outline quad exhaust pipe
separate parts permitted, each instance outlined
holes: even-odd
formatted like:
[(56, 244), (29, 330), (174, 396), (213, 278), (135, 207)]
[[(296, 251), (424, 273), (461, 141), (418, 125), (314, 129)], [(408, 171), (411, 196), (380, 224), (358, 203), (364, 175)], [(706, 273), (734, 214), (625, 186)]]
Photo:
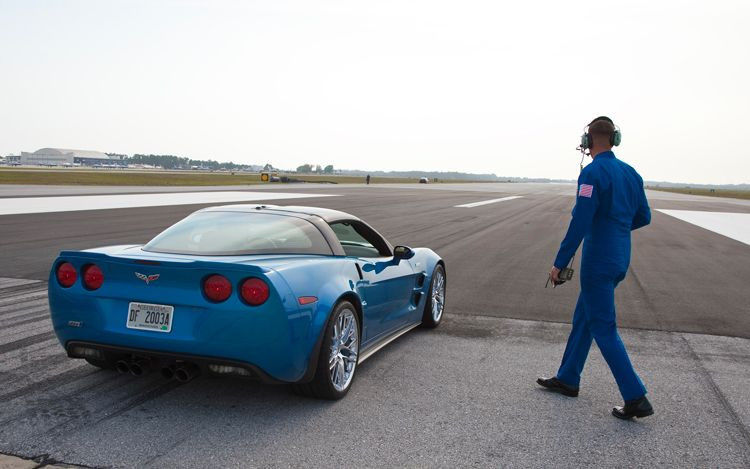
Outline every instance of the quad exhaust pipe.
[(115, 364), (115, 365), (116, 370), (121, 374), (129, 373), (130, 369), (128, 362), (124, 360), (118, 360)]
[(166, 366), (161, 369), (161, 373), (164, 378), (169, 380), (174, 379), (182, 383), (188, 382), (195, 378), (200, 372), (199, 368), (195, 365), (190, 363), (182, 363), (178, 365), (174, 364)]
[(165, 379), (170, 380), (174, 378), (175, 376), (176, 367), (173, 365), (168, 365), (170, 366), (166, 366), (161, 369), (161, 374)]
[[(168, 380), (175, 379), (182, 383), (186, 383), (197, 377), (200, 373), (200, 369), (194, 363), (182, 363), (178, 364), (171, 364), (161, 368), (161, 375)], [(131, 360), (133, 361), (119, 360), (115, 363), (116, 370), (121, 374), (129, 373), (135, 376), (142, 376), (151, 370), (148, 360), (144, 359)]]
[(132, 375), (137, 376), (141, 376), (151, 370), (150, 369), (148, 360), (136, 360), (132, 361), (129, 365), (129, 370)]
[(148, 360), (142, 359), (129, 361), (123, 360), (119, 360), (115, 363), (115, 367), (117, 371), (121, 374), (129, 373), (135, 376), (141, 376), (150, 371), (150, 368)]
[(175, 369), (174, 376), (176, 380), (182, 383), (186, 383), (192, 380), (199, 374), (199, 370), (197, 366), (193, 364), (189, 363), (184, 363), (179, 366)]

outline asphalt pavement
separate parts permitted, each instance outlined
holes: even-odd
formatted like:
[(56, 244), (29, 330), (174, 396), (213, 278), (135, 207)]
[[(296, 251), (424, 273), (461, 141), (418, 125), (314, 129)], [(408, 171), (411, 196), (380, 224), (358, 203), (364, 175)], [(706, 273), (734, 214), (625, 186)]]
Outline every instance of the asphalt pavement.
[[(139, 378), (98, 370), (80, 361), (67, 359), (50, 329), (44, 280), (58, 250), (143, 242), (202, 205), (133, 208), (0, 216), (0, 413), (0, 451), (47, 463), (60, 462), (98, 467), (313, 467), (343, 465), (367, 467), (625, 467), (750, 467), (750, 296), (746, 284), (750, 246), (654, 210), (652, 225), (634, 233), (631, 271), (617, 291), (618, 320), (631, 357), (649, 389), (656, 416), (625, 423), (608, 415), (612, 406), (621, 404), (616, 385), (598, 351), (592, 348), (578, 399), (548, 393), (533, 384), (538, 375), (554, 373), (561, 357), (578, 288), (576, 283), (545, 290), (544, 281), (569, 218), (575, 188), (571, 185), (517, 184), (441, 185), (303, 186), (261, 189), (311, 193), (309, 198), (278, 203), (321, 206), (348, 211), (368, 221), (394, 244), (431, 247), (446, 259), (448, 278), (448, 304), (444, 323), (435, 331), (412, 331), (360, 366), (352, 392), (343, 400), (334, 403), (296, 397), (285, 386), (265, 386), (238, 380), (201, 377), (184, 385), (152, 375)], [(750, 204), (740, 201), (649, 192), (652, 208), (750, 213)], [(19, 203), (15, 197), (68, 195), (65, 188), (2, 187), (0, 203)], [(82, 188), (80, 194), (149, 192), (118, 188)], [(467, 208), (455, 206), (513, 195), (522, 198)]]
[[(327, 186), (302, 185), (264, 186), (269, 191), (283, 189), (296, 193), (310, 192), (310, 198), (277, 201), (282, 205), (312, 205), (347, 211), (366, 220), (395, 245), (427, 246), (439, 253), (447, 262), (452, 313), (559, 322), (569, 322), (578, 287), (570, 284), (554, 290), (542, 288), (569, 219), (575, 191), (573, 184), (461, 184), (415, 185)], [(630, 272), (618, 289), (619, 325), (633, 328), (715, 334), (750, 338), (750, 290), (746, 287), (750, 260), (748, 245), (653, 210), (652, 225), (633, 233), (633, 250)], [(0, 216), (0, 255), (7, 277), (47, 280), (51, 263), (61, 249), (87, 249), (104, 245), (145, 243), (162, 230), (204, 205), (167, 206)], [(750, 213), (750, 202), (655, 192), (649, 192), (652, 208), (718, 211)], [(469, 208), (455, 206), (511, 195), (522, 195), (517, 199)], [(92, 191), (125, 191), (129, 188), (88, 188)], [(22, 203), (22, 199), (0, 198), (0, 203)], [(255, 185), (245, 189), (256, 192)], [(337, 197), (314, 197), (318, 194)]]

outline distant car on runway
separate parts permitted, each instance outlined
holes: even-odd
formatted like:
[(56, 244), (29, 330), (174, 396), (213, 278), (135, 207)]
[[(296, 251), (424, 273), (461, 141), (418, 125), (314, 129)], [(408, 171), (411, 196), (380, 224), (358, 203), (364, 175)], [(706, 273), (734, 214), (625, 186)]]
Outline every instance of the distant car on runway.
[(419, 179), (419, 183), (423, 184), (427, 184), (429, 181), (427, 177), (422, 177)]
[(233, 205), (201, 209), (168, 228), (145, 245), (112, 246), (80, 251), (63, 251), (53, 263), (48, 286), (51, 315), (55, 333), (71, 358), (85, 358), (91, 365), (139, 375), (157, 369), (167, 378), (189, 381), (200, 372), (247, 377), (274, 383), (290, 383), (298, 393), (326, 399), (341, 399), (351, 387), (357, 365), (393, 340), (417, 326), (436, 327), (443, 317), (446, 289), (445, 262), (429, 248), (394, 247), (364, 221), (347, 213), (321, 208), (260, 205)]

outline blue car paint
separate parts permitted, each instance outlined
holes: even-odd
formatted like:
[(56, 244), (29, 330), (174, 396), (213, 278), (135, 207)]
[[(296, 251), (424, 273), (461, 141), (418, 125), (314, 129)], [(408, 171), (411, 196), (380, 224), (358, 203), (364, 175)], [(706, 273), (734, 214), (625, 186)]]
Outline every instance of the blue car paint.
[[(137, 265), (115, 257), (98, 255), (94, 252), (78, 253), (62, 253), (59, 259), (70, 262), (78, 269), (89, 263), (95, 263), (103, 270), (105, 281), (100, 290), (88, 291), (82, 285), (80, 279), (70, 288), (62, 288), (51, 274), (48, 290), (53, 325), (62, 345), (72, 340), (158, 351), (196, 355), (250, 362), (277, 379), (291, 382), (298, 379), (307, 368), (308, 350), (311, 346), (309, 324), (291, 291), (277, 273), (270, 269), (244, 265), (229, 265), (219, 262), (193, 261), (190, 266), (164, 262), (158, 267)], [(200, 287), (202, 279), (212, 273), (220, 273), (228, 278), (237, 290), (241, 281), (250, 276), (262, 278), (271, 286), (271, 297), (262, 306), (252, 307), (244, 304), (235, 293), (225, 302), (215, 304), (205, 298)], [(166, 333), (128, 329), (126, 325), (128, 306), (131, 301), (171, 305), (175, 307), (172, 332)], [(136, 271), (146, 274), (160, 273), (159, 280), (148, 286), (134, 276)], [(69, 321), (80, 323), (81, 327), (70, 327)]]
[[(362, 345), (363, 349), (391, 331), (421, 321), (432, 273), (440, 258), (429, 249), (417, 248), (410, 259), (373, 269), (373, 279), (361, 279), (354, 264), (357, 259), (343, 256), (297, 255), (215, 256), (198, 256), (145, 252), (138, 246), (112, 246), (84, 251), (63, 251), (53, 264), (48, 286), (50, 308), (54, 329), (62, 345), (74, 340), (140, 349), (239, 361), (255, 365), (276, 381), (295, 382), (303, 379), (334, 306), (344, 295), (352, 298), (362, 310), (363, 331)], [(129, 329), (125, 326), (129, 302), (166, 304), (175, 306), (172, 332), (166, 333)], [(367, 287), (374, 282), (414, 282), (423, 271), (427, 275), (422, 286), (410, 288), (423, 293), (417, 305), (410, 303), (411, 295), (405, 298), (398, 294), (399, 308), (393, 308), (393, 300), (387, 296), (381, 301), (386, 305), (376, 314), (370, 314), (372, 305), (367, 300)], [(251, 275), (265, 280), (271, 288), (271, 298), (261, 306), (251, 307), (242, 302), (237, 294), (241, 282)], [(229, 299), (221, 303), (211, 303), (202, 295), (201, 280), (212, 273), (220, 273), (231, 281), (235, 290)], [(90, 292), (81, 285), (80, 271), (88, 263), (95, 263), (103, 270), (105, 281), (100, 289)], [(79, 272), (79, 279), (69, 288), (60, 287), (55, 275), (55, 267), (64, 261), (71, 262)], [(135, 277), (135, 271), (147, 275), (159, 273), (161, 277), (151, 286)], [(303, 306), (296, 300), (302, 296), (317, 296), (317, 302)], [(413, 276), (394, 280), (394, 272), (412, 270)], [(136, 264), (135, 260), (150, 260), (161, 264), (157, 266)], [(396, 262), (391, 258), (381, 262)]]
[(360, 281), (362, 295), (368, 305), (364, 329), (365, 341), (374, 340), (401, 326), (404, 321), (409, 322), (408, 314), (410, 309), (415, 283), (414, 271), (410, 263), (406, 260), (398, 260), (391, 258), (360, 258), (356, 260), (361, 264), (364, 280)]

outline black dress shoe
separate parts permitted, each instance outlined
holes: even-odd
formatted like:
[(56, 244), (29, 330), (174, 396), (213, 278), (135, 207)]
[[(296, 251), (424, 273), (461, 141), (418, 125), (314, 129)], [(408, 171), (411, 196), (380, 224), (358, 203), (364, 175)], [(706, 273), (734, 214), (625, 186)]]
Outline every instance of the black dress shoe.
[(618, 406), (613, 408), (612, 413), (615, 417), (626, 420), (634, 417), (639, 418), (646, 417), (654, 414), (654, 410), (647, 398), (644, 396), (638, 399), (625, 401), (625, 406)]
[(537, 379), (537, 383), (551, 391), (559, 393), (569, 397), (577, 397), (579, 393), (579, 388), (570, 386), (562, 382), (555, 377), (547, 378), (541, 377)]

